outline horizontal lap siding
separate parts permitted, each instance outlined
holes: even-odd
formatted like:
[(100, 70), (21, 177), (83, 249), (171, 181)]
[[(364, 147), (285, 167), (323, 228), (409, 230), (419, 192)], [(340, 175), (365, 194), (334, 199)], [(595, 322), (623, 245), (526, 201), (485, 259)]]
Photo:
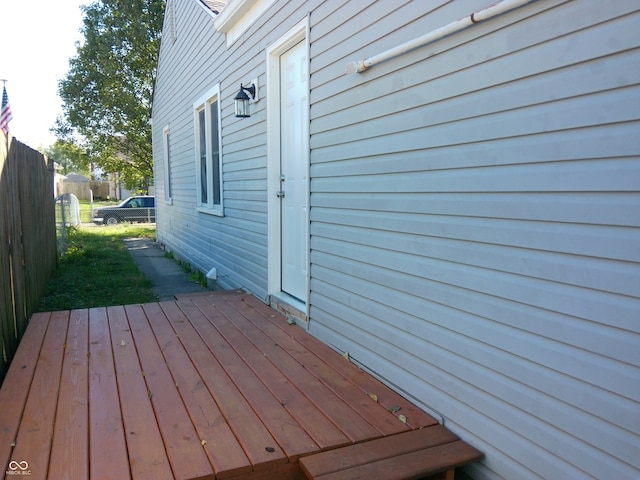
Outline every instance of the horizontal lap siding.
[(486, 454), (485, 462), (468, 470), (476, 478), (631, 478), (638, 476), (640, 345), (640, 214), (640, 140), (637, 134), (640, 124), (640, 15), (634, 1), (612, 2), (536, 2), (355, 75), (343, 75), (345, 63), (374, 55), (485, 6), (487, 2), (471, 2), (465, 12), (447, 2), (404, 2), (382, 16), (379, 9), (362, 7), (356, 23), (352, 2), (321, 6), (311, 15), (311, 332), (344, 351), (425, 406), (442, 414), (448, 425)]
[[(158, 239), (179, 258), (205, 273), (212, 267), (217, 267), (219, 284), (225, 288), (245, 288), (264, 299), (267, 295), (266, 138), (266, 102), (263, 92), (259, 101), (252, 102), (250, 119), (234, 118), (233, 100), (241, 82), (246, 84), (257, 77), (260, 89), (265, 92), (265, 46), (284, 35), (291, 27), (304, 18), (314, 2), (307, 2), (302, 6), (295, 2), (283, 2), (273, 7), (234, 44), (227, 48), (224, 35), (215, 31), (212, 18), (196, 0), (172, 0), (176, 18), (176, 41), (172, 43), (169, 31), (165, 31), (161, 49), (153, 112), (154, 148), (158, 218)], [(196, 190), (193, 103), (219, 82), (222, 131), (223, 193), (224, 216), (220, 217), (196, 211)], [(164, 203), (163, 127), (170, 125), (172, 204)]]
[[(243, 143), (244, 152), (237, 153), (225, 134), (238, 129), (233, 113), (233, 99), (240, 81), (247, 82), (245, 78), (227, 81), (228, 72), (218, 63), (227, 53), (224, 35), (218, 35), (213, 27), (213, 19), (198, 2), (191, 0), (173, 0), (177, 37), (173, 43), (167, 28), (162, 43), (154, 103), (154, 148), (158, 221), (158, 240), (176, 255), (204, 273), (212, 267), (218, 268), (218, 282), (226, 288), (244, 287), (263, 296), (266, 286), (266, 221), (263, 202), (266, 170), (264, 137)], [(224, 218), (196, 211), (196, 176), (193, 109), (193, 103), (219, 82), (223, 135), (223, 185)], [(170, 126), (172, 201), (171, 206), (164, 201), (164, 176), (162, 130), (166, 124)], [(260, 119), (251, 127), (260, 129)]]

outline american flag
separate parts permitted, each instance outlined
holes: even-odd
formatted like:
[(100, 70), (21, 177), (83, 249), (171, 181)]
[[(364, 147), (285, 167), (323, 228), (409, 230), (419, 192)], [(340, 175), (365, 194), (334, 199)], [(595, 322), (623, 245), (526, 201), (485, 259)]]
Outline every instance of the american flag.
[(10, 133), (9, 132), (8, 122), (12, 120), (12, 115), (7, 93), (6, 91), (6, 87), (3, 86), (2, 105), (0, 116), (0, 129), (6, 134)]

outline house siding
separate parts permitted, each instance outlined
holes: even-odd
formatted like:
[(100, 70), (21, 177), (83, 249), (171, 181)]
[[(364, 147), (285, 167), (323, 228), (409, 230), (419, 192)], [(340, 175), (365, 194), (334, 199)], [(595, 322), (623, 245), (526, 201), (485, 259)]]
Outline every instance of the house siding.
[[(212, 15), (196, 0), (170, 0), (174, 5), (176, 41), (171, 41), (168, 34), (163, 38), (154, 99), (154, 158), (162, 159), (162, 144), (158, 132), (159, 124), (169, 125), (171, 132), (172, 204), (158, 204), (157, 239), (177, 256), (204, 273), (216, 266), (218, 276), (217, 283), (224, 288), (244, 288), (264, 300), (268, 301), (267, 252), (267, 168), (266, 101), (264, 97), (266, 91), (265, 48), (285, 34), (292, 27), (309, 15), (319, 1), (276, 3), (228, 48), (224, 36), (215, 31)], [(216, 84), (220, 83), (221, 117), (222, 125), (223, 217), (196, 211), (195, 156), (192, 103)], [(251, 120), (235, 118), (233, 100), (241, 83), (245, 84), (258, 79), (259, 97), (251, 105)], [(160, 179), (164, 174), (161, 161), (155, 161), (155, 176)], [(164, 198), (164, 185), (157, 184), (157, 198)]]
[[(634, 0), (537, 1), (380, 64), (361, 74), (345, 75), (345, 64), (382, 52), (489, 5), (488, 0), (448, 1), (278, 1), (229, 47), (213, 26), (212, 17), (196, 0), (168, 0), (174, 4), (176, 42), (163, 38), (154, 102), (153, 122), (157, 198), (163, 199), (162, 128), (170, 126), (172, 205), (158, 200), (158, 241), (205, 273), (215, 265), (223, 288), (245, 288), (268, 302), (266, 49), (306, 16), (309, 20), (310, 78), (310, 258), (309, 330), (444, 421), (446, 426), (485, 453), (484, 461), (465, 469), (474, 479), (640, 478), (640, 135), (640, 8)], [(193, 102), (218, 82), (221, 88), (224, 217), (196, 211)], [(233, 99), (240, 85), (257, 78), (261, 94), (248, 120), (233, 117)]]
[[(176, 42), (166, 35), (162, 42), (154, 102), (154, 158), (162, 158), (161, 138), (157, 133), (160, 124), (169, 125), (171, 132), (172, 204), (158, 202), (157, 238), (178, 257), (204, 273), (216, 266), (219, 285), (224, 288), (245, 288), (266, 301), (267, 295), (266, 141), (266, 122), (265, 101), (252, 103), (252, 115), (250, 123), (233, 117), (233, 100), (241, 82), (245, 84), (257, 77), (259, 85), (265, 78), (263, 45), (274, 40), (308, 13), (293, 3), (270, 9), (267, 15), (254, 24), (235, 44), (227, 48), (224, 36), (217, 33), (213, 25), (213, 18), (197, 0), (170, 0), (174, 7)], [(195, 154), (192, 103), (218, 83), (220, 88), (222, 135), (223, 195), (224, 217), (196, 211)], [(160, 161), (155, 161), (155, 178), (162, 178), (164, 167)], [(164, 187), (160, 182), (157, 186), (157, 198), (164, 198)], [(267, 21), (276, 27), (262, 27)]]
[[(453, 1), (435, 8), (434, 2), (406, 2), (389, 14), (378, 11), (359, 17), (355, 28), (352, 2), (334, 10), (326, 2), (312, 18), (322, 19), (311, 27), (311, 260), (310, 331), (445, 419), (447, 425), (486, 453), (486, 461), (467, 470), (475, 478), (637, 478), (639, 463), (640, 338), (638, 321), (640, 285), (640, 214), (639, 70), (640, 22), (637, 3), (619, 2), (604, 9), (599, 2), (536, 2), (355, 75), (335, 75), (336, 66), (376, 54), (487, 5), (476, 1), (462, 13)], [(335, 42), (347, 32), (352, 32), (347, 42)]]

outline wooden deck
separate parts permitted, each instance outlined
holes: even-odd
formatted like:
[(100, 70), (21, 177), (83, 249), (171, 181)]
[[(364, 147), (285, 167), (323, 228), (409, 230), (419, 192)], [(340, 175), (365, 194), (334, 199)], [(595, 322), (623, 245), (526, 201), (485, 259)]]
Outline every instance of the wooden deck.
[(298, 459), (302, 456), (426, 427), (437, 427), (434, 419), (298, 327), (289, 325), (282, 316), (250, 295), (238, 291), (186, 297), (170, 302), (34, 314), (0, 392), (0, 467), (7, 478), (30, 471), (30, 478), (79, 479), (199, 479), (203, 478), (284, 479), (304, 478)]

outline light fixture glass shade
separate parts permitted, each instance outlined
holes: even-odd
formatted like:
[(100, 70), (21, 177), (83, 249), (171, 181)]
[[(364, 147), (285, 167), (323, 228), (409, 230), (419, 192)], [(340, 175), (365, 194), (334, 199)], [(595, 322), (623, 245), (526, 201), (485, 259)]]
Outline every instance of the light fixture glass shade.
[(239, 91), (234, 100), (235, 104), (235, 116), (239, 118), (245, 118), (250, 117), (249, 104), (249, 96), (245, 93), (243, 88), (241, 87), (240, 91)]

